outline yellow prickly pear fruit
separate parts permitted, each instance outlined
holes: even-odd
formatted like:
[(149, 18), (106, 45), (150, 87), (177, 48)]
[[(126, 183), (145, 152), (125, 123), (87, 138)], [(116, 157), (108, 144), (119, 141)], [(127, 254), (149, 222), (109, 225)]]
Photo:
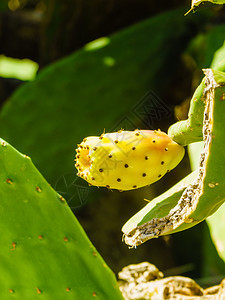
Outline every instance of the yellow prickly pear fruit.
[(159, 131), (144, 130), (126, 131), (121, 131), (113, 133), (105, 133), (98, 137), (87, 137), (78, 145), (75, 165), (78, 170), (78, 175), (92, 185), (103, 186), (112, 189), (117, 189), (121, 191), (129, 190), (139, 188), (154, 183), (172, 169), (175, 168), (184, 156), (184, 148), (172, 140), (166, 133)]

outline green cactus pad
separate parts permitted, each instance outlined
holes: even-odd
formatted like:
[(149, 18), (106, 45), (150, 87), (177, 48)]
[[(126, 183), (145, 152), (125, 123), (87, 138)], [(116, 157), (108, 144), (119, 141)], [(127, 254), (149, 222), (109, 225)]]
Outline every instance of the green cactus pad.
[[(175, 206), (182, 195), (187, 186), (191, 184), (197, 175), (196, 171), (190, 174), (183, 179), (170, 189), (156, 198), (151, 201), (141, 210), (136, 214), (123, 226), (122, 230), (125, 234), (124, 237), (129, 236), (133, 236), (133, 233), (137, 233), (137, 228), (143, 224), (146, 224), (150, 220), (154, 220), (155, 217), (160, 218), (164, 216), (169, 213), (171, 209)], [(156, 235), (155, 233), (155, 237), (157, 237)], [(157, 225), (157, 218), (156, 223)]]
[(123, 299), (118, 288), (114, 275), (104, 262), (89, 240), (63, 198), (53, 190), (34, 166), (30, 158), (21, 154), (6, 142), (0, 139), (0, 163), (1, 167), (0, 178), (0, 226), (1, 230), (0, 243), (0, 299), (8, 300), (8, 299), (31, 300), (37, 299), (54, 300), (71, 299), (76, 300), (85, 299), (89, 300), (94, 299)]
[[(125, 237), (125, 242), (131, 246), (136, 246), (146, 241), (151, 238), (187, 229), (199, 223), (211, 215), (221, 206), (225, 199), (225, 181), (223, 175), (225, 167), (225, 160), (224, 151), (225, 137), (224, 133), (225, 121), (224, 115), (225, 107), (225, 73), (208, 69), (206, 71), (204, 96), (205, 104), (203, 127), (204, 147), (202, 152), (197, 176), (193, 180), (183, 191), (181, 196), (175, 197), (179, 190), (175, 186), (173, 192), (173, 199), (178, 201), (175, 207), (172, 202), (167, 206), (169, 198), (167, 194), (162, 195), (159, 200), (155, 199), (149, 205), (150, 207), (141, 211), (124, 225), (123, 230)], [(156, 207), (155, 213), (153, 219), (151, 212), (154, 207)], [(200, 97), (198, 101), (203, 101)]]
[(178, 122), (171, 126), (168, 131), (168, 135), (176, 142), (184, 146), (188, 144), (200, 141), (202, 141), (203, 137), (202, 131), (203, 121), (203, 113), (205, 105), (204, 100), (203, 91), (205, 87), (204, 78), (203, 80), (196, 90), (192, 98), (189, 111), (188, 118), (187, 120), (181, 121)]

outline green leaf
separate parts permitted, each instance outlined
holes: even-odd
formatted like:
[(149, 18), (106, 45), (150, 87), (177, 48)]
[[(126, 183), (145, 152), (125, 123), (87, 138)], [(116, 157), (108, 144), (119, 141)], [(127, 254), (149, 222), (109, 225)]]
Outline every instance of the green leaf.
[(1, 258), (0, 265), (0, 298), (6, 300), (14, 298), (26, 300), (43, 298), (47, 300), (78, 299), (123, 299), (118, 287), (115, 277), (89, 240), (63, 198), (54, 191), (34, 166), (29, 157), (20, 153), (0, 138), (0, 163), (1, 167), (0, 178), (0, 226), (1, 230), (0, 243), (0, 254)]

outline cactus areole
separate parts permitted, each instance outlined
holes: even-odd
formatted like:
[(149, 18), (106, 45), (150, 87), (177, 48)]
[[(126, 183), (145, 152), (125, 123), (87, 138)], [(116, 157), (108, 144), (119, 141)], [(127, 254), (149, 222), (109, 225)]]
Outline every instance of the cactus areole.
[(119, 132), (109, 133), (105, 133), (98, 137), (93, 136), (85, 138), (76, 150), (76, 168), (79, 170), (77, 175), (86, 180), (89, 184), (97, 186), (103, 186), (112, 189), (117, 189), (121, 191), (130, 190), (149, 185), (155, 182), (176, 166), (180, 162), (184, 155), (184, 148), (175, 142), (165, 133), (160, 131), (143, 130), (127, 131), (120, 130)]

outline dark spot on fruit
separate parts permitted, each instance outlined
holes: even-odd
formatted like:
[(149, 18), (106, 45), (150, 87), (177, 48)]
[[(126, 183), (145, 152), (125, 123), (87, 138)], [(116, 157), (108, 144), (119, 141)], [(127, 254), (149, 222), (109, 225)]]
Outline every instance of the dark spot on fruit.
[(112, 158), (112, 155), (110, 153), (108, 157), (111, 158)]
[(165, 164), (164, 163), (164, 161), (161, 161), (161, 165)]
[(100, 136), (99, 139), (103, 139), (103, 136)]
[(137, 133), (134, 134), (137, 136), (139, 136), (141, 134), (137, 132)]
[(107, 186), (105, 187), (109, 189), (111, 187), (109, 185), (105, 185)]
[(118, 140), (113, 141), (117, 144), (118, 142)]
[(138, 186), (134, 185), (133, 188), (136, 188)]
[(146, 175), (146, 173), (143, 173), (142, 176), (145, 177)]
[(154, 143), (157, 141), (153, 140), (151, 141)]
[(93, 147), (93, 151), (96, 151), (97, 149), (97, 147)]
[(127, 168), (129, 167), (128, 164), (125, 164), (124, 167)]
[(160, 174), (158, 175), (159, 179), (162, 175)]
[(148, 160), (150, 158), (147, 156), (145, 156), (145, 160)]
[(95, 178), (93, 177), (90, 179), (95, 180)]
[(168, 148), (165, 148), (165, 151), (168, 151)]
[(121, 179), (119, 178), (116, 180), (119, 182), (121, 182)]
[(103, 169), (101, 168), (100, 167), (99, 172), (103, 172)]
[(132, 150), (135, 150), (136, 148), (137, 147), (132, 147)]

